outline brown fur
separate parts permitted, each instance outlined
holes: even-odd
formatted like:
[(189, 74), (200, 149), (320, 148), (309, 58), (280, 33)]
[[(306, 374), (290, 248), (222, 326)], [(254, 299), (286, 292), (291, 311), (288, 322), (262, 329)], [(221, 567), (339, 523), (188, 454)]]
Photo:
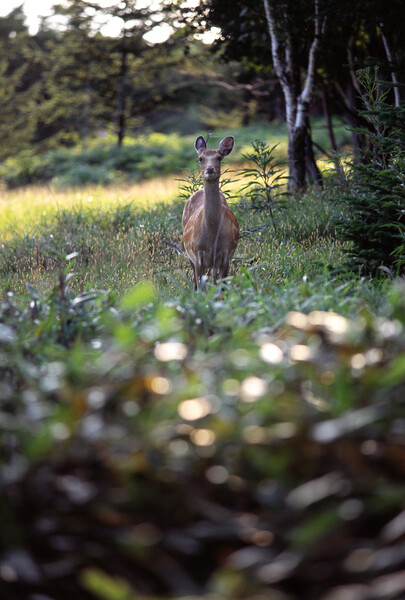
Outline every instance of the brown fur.
[(233, 137), (226, 138), (221, 142), (218, 150), (208, 150), (202, 137), (198, 137), (195, 146), (199, 156), (204, 184), (204, 188), (199, 190), (192, 195), (186, 203), (183, 213), (182, 221), (184, 245), (193, 270), (193, 275), (195, 290), (201, 285), (201, 279), (204, 273), (210, 274), (213, 282), (217, 281), (218, 276), (222, 279), (228, 275), (229, 265), (230, 260), (235, 251), (239, 237), (239, 227), (237, 219), (230, 209), (223, 194), (219, 190), (219, 182), (222, 158), (231, 152), (233, 145)]

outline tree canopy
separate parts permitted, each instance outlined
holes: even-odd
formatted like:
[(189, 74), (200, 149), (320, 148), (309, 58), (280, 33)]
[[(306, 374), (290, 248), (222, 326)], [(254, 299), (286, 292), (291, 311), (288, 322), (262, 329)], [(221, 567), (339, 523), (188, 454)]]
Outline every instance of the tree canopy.
[[(310, 105), (305, 120), (306, 178), (317, 177), (310, 168), (312, 147), (309, 124), (309, 113), (325, 112), (330, 127), (331, 149), (335, 147), (330, 114), (339, 114), (354, 129), (364, 124), (357, 112), (361, 108), (356, 69), (370, 65), (379, 65), (381, 78), (395, 83), (389, 101), (398, 104), (404, 92), (395, 84), (404, 80), (404, 26), (401, 1), (363, 0), (356, 3), (345, 0), (338, 5), (330, 0), (296, 2), (276, 0), (261, 2), (250, 0), (202, 0), (194, 5), (175, 0), (140, 8), (136, 0), (106, 4), (84, 0), (67, 0), (62, 5), (56, 4), (53, 11), (63, 17), (63, 24), (55, 25), (53, 20), (44, 19), (37, 33), (29, 34), (21, 6), (0, 19), (0, 132), (4, 142), (0, 155), (2, 159), (24, 150), (40, 152), (58, 144), (86, 143), (86, 138), (108, 131), (115, 134), (120, 145), (128, 132), (135, 133), (145, 127), (194, 131), (217, 121), (215, 114), (237, 115), (238, 120), (284, 118), (291, 108), (282, 92), (283, 77), (274, 60), (266, 4), (272, 11), (279, 47), (285, 46), (290, 61), (286, 80), (298, 103), (305, 86), (310, 48), (316, 34), (317, 44)], [(162, 22), (173, 32), (164, 43), (151, 43), (150, 33)], [(116, 38), (103, 33), (100, 25), (112, 19), (123, 24)], [(356, 150), (364, 141), (360, 134), (353, 132), (353, 143)], [(197, 41), (209, 32), (215, 32), (209, 44)], [(316, 5), (321, 28), (317, 34), (314, 19)]]

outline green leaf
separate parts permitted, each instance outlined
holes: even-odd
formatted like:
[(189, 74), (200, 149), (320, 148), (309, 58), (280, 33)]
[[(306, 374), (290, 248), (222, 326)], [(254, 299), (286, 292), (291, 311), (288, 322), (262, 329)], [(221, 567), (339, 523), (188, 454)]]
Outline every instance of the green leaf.
[(383, 375), (380, 376), (378, 383), (380, 387), (392, 386), (397, 385), (405, 380), (405, 354), (402, 354), (393, 360), (389, 367), (387, 367)]
[(92, 593), (95, 597), (101, 600), (133, 600), (135, 596), (132, 592), (131, 588), (127, 582), (120, 578), (111, 576), (98, 569), (93, 568), (89, 568), (84, 570), (81, 577), (82, 583), (86, 589)]
[(156, 292), (155, 288), (151, 282), (145, 281), (141, 281), (132, 288), (132, 290), (127, 293), (122, 300), (121, 305), (121, 309), (128, 311), (135, 310), (149, 303), (154, 301), (156, 297)]
[(337, 510), (327, 509), (308, 519), (300, 526), (295, 529), (292, 533), (292, 543), (296, 546), (305, 546), (314, 543), (340, 524), (341, 520)]

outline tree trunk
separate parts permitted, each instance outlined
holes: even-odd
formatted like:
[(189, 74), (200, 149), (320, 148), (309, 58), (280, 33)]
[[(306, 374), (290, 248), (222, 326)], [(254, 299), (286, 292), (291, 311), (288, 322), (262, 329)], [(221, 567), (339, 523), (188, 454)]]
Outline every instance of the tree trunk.
[(308, 181), (315, 184), (319, 187), (323, 187), (323, 178), (321, 172), (318, 167), (316, 161), (313, 148), (311, 128), (309, 118), (308, 116), (306, 123), (305, 148), (305, 160), (307, 176)]
[(301, 92), (301, 79), (296, 49), (291, 34), (288, 30), (283, 32), (282, 38), (277, 30), (273, 0), (263, 0), (271, 44), (273, 63), (284, 94), (286, 110), (286, 118), (289, 136), (288, 148), (289, 176), (288, 190), (302, 193), (305, 189), (306, 173), (318, 183), (322, 181), (322, 176), (316, 164), (312, 148), (311, 132), (309, 127), (309, 110), (315, 86), (315, 62), (319, 47), (322, 28), (319, 13), (319, 0), (314, 0), (315, 13), (314, 18), (314, 37), (309, 51), (307, 71), (304, 85)]
[(83, 109), (82, 113), (81, 130), (81, 135), (82, 147), (85, 152), (87, 149), (87, 144), (89, 133), (89, 116), (91, 100), (91, 90), (90, 77), (88, 72), (86, 80), (85, 97)]
[(306, 172), (305, 153), (305, 148), (306, 128), (303, 126), (299, 127), (295, 127), (289, 132), (288, 149), (289, 174), (288, 185), (288, 191), (295, 191), (301, 194), (305, 189)]
[(117, 113), (117, 143), (118, 147), (122, 146), (126, 131), (126, 103), (128, 90), (127, 81), (128, 76), (127, 53), (126, 49), (124, 48), (121, 55), (121, 63), (120, 76), (119, 91)]
[(354, 162), (359, 163), (364, 162), (364, 157), (362, 150), (365, 146), (366, 140), (364, 134), (358, 131), (358, 129), (367, 127), (367, 122), (358, 114), (361, 107), (359, 104), (359, 95), (353, 85), (352, 77), (347, 83), (346, 90), (343, 90), (339, 83), (335, 81), (335, 88), (337, 92), (336, 101), (340, 107), (344, 115), (344, 118), (349, 127), (351, 134), (351, 141), (354, 157)]
[(249, 91), (245, 90), (244, 95), (242, 106), (243, 115), (242, 120), (242, 125), (245, 127), (249, 125), (250, 125), (251, 120), (250, 109), (250, 101), (251, 97)]
[(330, 144), (332, 151), (337, 152), (338, 148), (334, 132), (333, 124), (331, 114), (329, 107), (328, 95), (325, 87), (323, 84), (322, 89), (322, 101), (323, 109), (325, 120), (327, 127)]
[(393, 52), (389, 43), (383, 24), (381, 22), (380, 26), (381, 30), (381, 35), (384, 47), (389, 65), (391, 72), (391, 76), (393, 84), (393, 88), (395, 104), (395, 107), (399, 108), (401, 103), (400, 90), (398, 86), (398, 79), (396, 71), (396, 63)]
[(310, 126), (309, 117), (306, 117), (303, 125), (296, 127), (289, 132), (288, 154), (289, 168), (289, 173), (288, 190), (302, 193), (306, 187), (306, 182), (310, 183), (314, 183), (320, 187), (324, 185), (322, 175), (317, 165), (313, 149), (311, 128)]
[(351, 132), (351, 138), (354, 157), (354, 161), (358, 164), (364, 162), (364, 150), (366, 143), (366, 139), (363, 133), (356, 130), (361, 126), (361, 124), (357, 115), (358, 101), (358, 97), (353, 85), (348, 83), (347, 96), (349, 102), (349, 106), (351, 106), (355, 112), (351, 111), (347, 112), (346, 118), (350, 126)]

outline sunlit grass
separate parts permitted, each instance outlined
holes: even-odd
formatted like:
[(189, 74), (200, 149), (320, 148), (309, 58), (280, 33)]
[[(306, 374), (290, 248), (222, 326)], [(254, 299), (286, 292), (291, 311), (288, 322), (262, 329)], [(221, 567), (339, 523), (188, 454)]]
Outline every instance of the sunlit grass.
[[(77, 290), (96, 289), (112, 290), (121, 295), (138, 282), (145, 279), (153, 282), (156, 287), (158, 298), (163, 300), (192, 292), (191, 275), (186, 257), (182, 254), (181, 219), (183, 203), (175, 200), (177, 182), (170, 181), (166, 187), (162, 181), (162, 199), (167, 192), (168, 200), (158, 202), (158, 195), (146, 196), (152, 189), (149, 184), (129, 188), (101, 189), (94, 188), (58, 195), (66, 202), (41, 204), (46, 215), (36, 212), (37, 222), (31, 228), (15, 233), (0, 247), (1, 285), (17, 292), (24, 292), (27, 283), (42, 291), (57, 283), (59, 271), (67, 266), (64, 257), (77, 252), (72, 269), (72, 284)], [(238, 218), (242, 234), (229, 274), (238, 277), (245, 269), (249, 269), (256, 285), (265, 293), (271, 293), (272, 287), (314, 278), (341, 264), (343, 257), (342, 247), (328, 229), (332, 207), (314, 191), (282, 211), (276, 232), (270, 222), (267, 211), (255, 211), (245, 204), (234, 204), (233, 209)]]
[[(29, 187), (3, 193), (0, 202), (3, 217), (0, 227), (2, 242), (0, 249), (1, 283), (9, 289), (23, 292), (27, 282), (39, 290), (55, 284), (65, 256), (77, 252), (72, 283), (79, 289), (110, 289), (122, 294), (143, 278), (155, 282), (159, 298), (174, 297), (192, 288), (188, 263), (182, 251), (181, 216), (184, 200), (179, 200), (181, 182), (173, 176), (135, 183), (103, 187), (94, 185), (75, 189), (62, 189), (55, 187)], [(250, 269), (263, 290), (307, 277), (315, 277), (329, 266), (335, 267), (342, 262), (343, 249), (328, 229), (333, 207), (317, 189), (300, 199), (288, 198), (284, 210), (276, 212), (278, 223), (274, 229), (267, 210), (257, 211), (241, 200), (240, 192), (245, 180), (240, 176), (245, 164), (224, 164), (223, 176), (242, 234), (229, 274), (238, 275), (243, 267)]]
[[(122, 183), (108, 186), (96, 185), (69, 189), (56, 186), (28, 187), (3, 192), (0, 198), (0, 209), (3, 217), (0, 224), (0, 287), (24, 293), (27, 283), (41, 291), (57, 284), (60, 271), (66, 268), (66, 256), (76, 254), (71, 266), (71, 284), (77, 291), (95, 289), (111, 290), (121, 295), (144, 278), (154, 283), (159, 301), (192, 293), (191, 274), (183, 249), (181, 233), (181, 216), (185, 198), (178, 200), (181, 194), (181, 174), (130, 183)], [(309, 191), (305, 197), (295, 199), (289, 195), (281, 212), (276, 209), (277, 227), (273, 227), (268, 210), (254, 210), (241, 192), (246, 180), (241, 176), (248, 164), (241, 162), (240, 152), (252, 150), (249, 146), (244, 147), (249, 137), (239, 140), (238, 152), (223, 164), (223, 180), (239, 222), (242, 235), (229, 274), (237, 278), (247, 269), (251, 272), (254, 284), (265, 294), (272, 294), (273, 286), (295, 285), (307, 278), (314, 280), (343, 261), (343, 249), (329, 229), (333, 206), (319, 190)], [(286, 139), (281, 135), (267, 140), (270, 146), (280, 143), (277, 149), (277, 161), (286, 153)], [(321, 168), (331, 168), (326, 162)]]
[(3, 190), (0, 197), (0, 209), (2, 216), (0, 223), (0, 238), (6, 240), (34, 229), (38, 222), (47, 217), (51, 217), (61, 210), (70, 210), (74, 209), (85, 210), (89, 208), (107, 211), (112, 208), (133, 203), (134, 208), (149, 208), (159, 204), (173, 201), (177, 195), (179, 184), (174, 177), (157, 178), (136, 183), (111, 186), (97, 186), (93, 185), (78, 189), (60, 189), (50, 186), (33, 186), (11, 190)]

